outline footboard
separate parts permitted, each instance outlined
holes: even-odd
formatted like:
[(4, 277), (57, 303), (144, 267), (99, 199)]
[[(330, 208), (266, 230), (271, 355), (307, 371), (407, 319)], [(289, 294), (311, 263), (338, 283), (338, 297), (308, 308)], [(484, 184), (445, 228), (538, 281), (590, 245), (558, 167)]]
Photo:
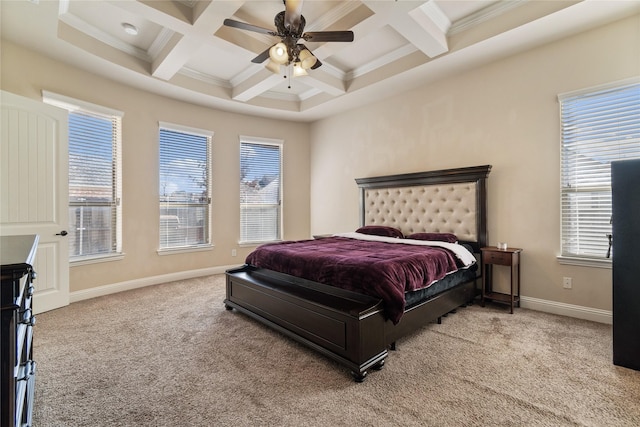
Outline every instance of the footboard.
[(237, 269), (226, 271), (226, 298), (224, 302), (227, 309), (235, 309), (311, 348), (349, 368), (357, 381), (362, 381), (370, 368), (381, 369), (388, 352), (385, 340), (385, 319), (383, 313), (381, 300), (360, 294), (271, 271), (248, 266), (244, 266)]

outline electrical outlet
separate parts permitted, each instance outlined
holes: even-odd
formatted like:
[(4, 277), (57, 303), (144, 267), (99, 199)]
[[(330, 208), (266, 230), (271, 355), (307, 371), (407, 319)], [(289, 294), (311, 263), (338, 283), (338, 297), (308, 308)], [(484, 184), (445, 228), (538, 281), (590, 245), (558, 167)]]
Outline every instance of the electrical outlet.
[(237, 255), (237, 251), (236, 249), (232, 249), (231, 252), (232, 257), (236, 257)]
[(571, 289), (572, 287), (572, 278), (570, 277), (564, 277), (563, 280), (563, 288), (567, 289)]

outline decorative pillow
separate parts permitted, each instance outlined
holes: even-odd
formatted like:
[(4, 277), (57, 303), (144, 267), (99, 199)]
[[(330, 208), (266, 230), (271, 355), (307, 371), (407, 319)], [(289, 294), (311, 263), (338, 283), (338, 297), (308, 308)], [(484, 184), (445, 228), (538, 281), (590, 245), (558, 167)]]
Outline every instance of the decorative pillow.
[(390, 237), (399, 238), (403, 238), (404, 236), (400, 230), (393, 227), (373, 225), (360, 227), (355, 231), (358, 233), (372, 235)]
[(449, 233), (416, 233), (406, 236), (407, 239), (421, 240), (432, 241), (440, 241), (452, 243), (457, 243), (458, 240), (455, 234)]

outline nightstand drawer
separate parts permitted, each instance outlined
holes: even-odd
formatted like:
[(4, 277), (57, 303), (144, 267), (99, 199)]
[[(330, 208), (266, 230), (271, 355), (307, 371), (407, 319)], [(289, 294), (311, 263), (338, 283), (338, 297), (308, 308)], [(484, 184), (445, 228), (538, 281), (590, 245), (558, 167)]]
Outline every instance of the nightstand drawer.
[(500, 265), (511, 265), (512, 259), (512, 252), (488, 251), (484, 251), (483, 254), (484, 259), (483, 260), (484, 263)]

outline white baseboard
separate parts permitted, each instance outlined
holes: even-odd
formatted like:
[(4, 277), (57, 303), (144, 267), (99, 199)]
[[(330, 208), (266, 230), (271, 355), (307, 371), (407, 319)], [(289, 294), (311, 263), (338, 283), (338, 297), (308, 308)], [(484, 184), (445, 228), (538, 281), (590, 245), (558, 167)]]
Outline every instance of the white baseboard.
[(133, 289), (180, 280), (184, 280), (199, 277), (223, 273), (227, 270), (239, 266), (237, 264), (232, 266), (224, 266), (193, 270), (143, 278), (112, 284), (100, 286), (84, 290), (76, 291), (70, 293), (70, 301), (71, 303)]
[(608, 324), (612, 324), (612, 312), (610, 311), (574, 305), (529, 297), (521, 296), (521, 307), (539, 311), (587, 320)]
[[(112, 284), (97, 287), (70, 293), (70, 302), (72, 303), (88, 299), (142, 287), (205, 276), (224, 273), (226, 270), (237, 267), (236, 265), (193, 270), (143, 278)], [(523, 296), (521, 296), (521, 307), (534, 310), (592, 321), (608, 324), (612, 324), (612, 312), (610, 311), (580, 306)]]

